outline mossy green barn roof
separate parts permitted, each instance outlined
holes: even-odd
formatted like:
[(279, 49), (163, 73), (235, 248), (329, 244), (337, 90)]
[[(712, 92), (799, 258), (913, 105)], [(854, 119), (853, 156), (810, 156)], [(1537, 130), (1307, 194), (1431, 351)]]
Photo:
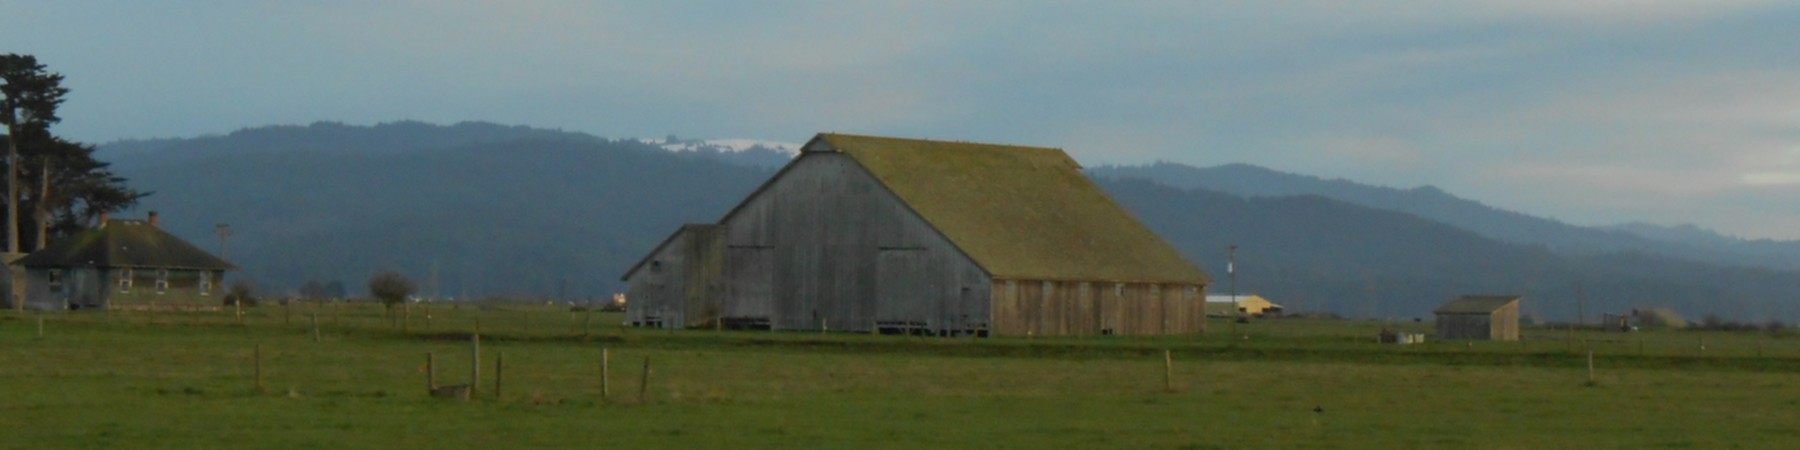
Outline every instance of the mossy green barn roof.
[(102, 227), (83, 231), (58, 241), (15, 262), (14, 265), (27, 267), (157, 268), (205, 270), (235, 270), (235, 266), (147, 222), (139, 220), (108, 220)]
[(1058, 280), (1208, 284), (1207, 276), (1115, 202), (1081, 172), (1081, 167), (1060, 149), (863, 136), (822, 133), (806, 146), (807, 151), (834, 151), (849, 155), (995, 279)]

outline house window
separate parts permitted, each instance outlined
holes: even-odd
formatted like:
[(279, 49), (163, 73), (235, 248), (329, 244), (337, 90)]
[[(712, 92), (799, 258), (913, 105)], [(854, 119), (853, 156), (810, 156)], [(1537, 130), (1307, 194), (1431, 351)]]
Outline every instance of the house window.
[(161, 294), (166, 293), (169, 286), (169, 271), (166, 269), (157, 269), (157, 277), (155, 283), (156, 293)]
[(52, 293), (59, 293), (63, 292), (63, 271), (60, 269), (53, 269), (48, 272), (48, 290)]
[(119, 289), (121, 293), (128, 293), (131, 291), (133, 280), (133, 270), (129, 268), (121, 268), (119, 274), (118, 283)]
[(203, 296), (209, 295), (212, 287), (212, 272), (203, 270), (199, 272), (199, 284), (198, 286), (199, 294)]

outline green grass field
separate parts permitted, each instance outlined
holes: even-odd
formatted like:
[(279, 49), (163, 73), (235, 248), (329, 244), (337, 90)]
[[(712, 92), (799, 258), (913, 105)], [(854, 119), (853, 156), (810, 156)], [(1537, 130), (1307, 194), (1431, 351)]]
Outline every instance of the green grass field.
[[(248, 308), (242, 322), (232, 312), (0, 314), (0, 448), (592, 448), (601, 446), (723, 448), (1294, 448), (1795, 448), (1800, 440), (1800, 337), (1671, 331), (1617, 334), (1532, 329), (1524, 342), (1434, 343), (1406, 346), (1376, 344), (1373, 336), (1384, 326), (1426, 333), (1430, 324), (1268, 320), (1235, 326), (1217, 321), (1208, 336), (1171, 338), (950, 339), (805, 333), (670, 331), (620, 328), (618, 314), (576, 313), (553, 307), (449, 308), (413, 309), (406, 327), (383, 318), (378, 306)], [(465, 383), (469, 376), (469, 332), (482, 326), (482, 383), (476, 400), (466, 403), (430, 398), (425, 391), (425, 354), (436, 354), (439, 384)], [(599, 372), (602, 347), (611, 357), (609, 400), (601, 400)], [(495, 362), (504, 353), (504, 386), (495, 398)], [(264, 390), (255, 386), (255, 348), (261, 346)], [(646, 357), (652, 368), (643, 401), (638, 400)], [(1588, 382), (1587, 352), (1595, 353), (1595, 380)], [(315, 312), (321, 325), (317, 343), (310, 324)], [(1164, 350), (1174, 364), (1165, 372)]]

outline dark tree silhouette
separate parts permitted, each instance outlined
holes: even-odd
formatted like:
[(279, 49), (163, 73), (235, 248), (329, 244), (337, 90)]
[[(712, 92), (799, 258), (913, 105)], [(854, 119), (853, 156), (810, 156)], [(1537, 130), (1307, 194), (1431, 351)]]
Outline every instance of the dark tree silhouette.
[(32, 56), (8, 53), (0, 56), (0, 124), (6, 125), (8, 137), (4, 163), (7, 167), (7, 236), (7, 251), (13, 253), (20, 252), (18, 224), (20, 200), (18, 181), (21, 159), (21, 147), (33, 138), (40, 140), (48, 137), (48, 126), (61, 120), (55, 114), (56, 107), (61, 104), (68, 89), (61, 87), (62, 75), (50, 72)]
[[(69, 90), (61, 85), (63, 75), (49, 71), (32, 55), (0, 54), (0, 124), (6, 125), (5, 156), (0, 163), (6, 166), (6, 251), (21, 252), (20, 223), (30, 220), (36, 249), (45, 246), (54, 234), (70, 232), (83, 226), (101, 213), (131, 206), (147, 194), (125, 187), (123, 178), (114, 175), (105, 163), (92, 159), (93, 147), (56, 138), (48, 128), (61, 120), (55, 112)], [(35, 187), (21, 188), (20, 179), (35, 179)], [(30, 210), (29, 217), (20, 214), (21, 209)]]
[(371, 276), (368, 281), (368, 287), (370, 294), (378, 299), (391, 310), (395, 306), (402, 304), (407, 298), (417, 291), (417, 286), (412, 280), (396, 272), (390, 271), (384, 271)]

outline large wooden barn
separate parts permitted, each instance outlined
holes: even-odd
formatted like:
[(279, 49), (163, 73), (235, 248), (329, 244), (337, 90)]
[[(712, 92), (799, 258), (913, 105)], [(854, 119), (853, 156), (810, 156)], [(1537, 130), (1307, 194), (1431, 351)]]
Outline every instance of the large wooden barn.
[(1059, 149), (830, 134), (819, 134), (801, 149), (801, 154), (715, 224), (684, 225), (626, 272), (629, 323), (653, 327), (709, 327), (959, 335), (1178, 334), (1205, 331), (1203, 297), (1209, 278), (1118, 205), (1081, 173), (1079, 165)]
[(1519, 305), (1522, 297), (1514, 295), (1482, 295), (1478, 296), (1464, 296), (1451, 300), (1435, 310), (1437, 333), (1437, 339), (1450, 340), (1499, 340), (1514, 341), (1519, 339)]

